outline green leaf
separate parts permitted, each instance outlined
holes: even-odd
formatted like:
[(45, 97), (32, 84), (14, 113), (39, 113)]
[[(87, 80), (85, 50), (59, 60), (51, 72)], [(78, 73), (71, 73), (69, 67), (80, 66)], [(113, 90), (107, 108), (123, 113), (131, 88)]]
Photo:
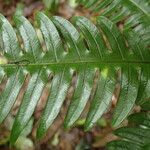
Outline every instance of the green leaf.
[[(117, 126), (125, 119), (132, 109), (135, 103), (137, 96), (139, 83), (138, 80), (138, 75), (137, 71), (133, 69), (130, 67), (125, 68), (122, 68), (122, 73), (121, 82), (122, 80), (121, 87), (121, 91), (120, 93), (118, 102), (113, 115), (112, 125), (115, 127)], [(128, 68), (128, 72), (127, 69), (127, 68)]]
[(39, 100), (41, 96), (45, 83), (42, 79), (43, 78), (45, 78), (45, 73), (42, 69), (32, 74), (31, 80), (30, 78), (29, 83), (26, 91), (24, 95), (23, 100), (21, 104), (20, 108), (18, 112), (13, 125), (11, 134), (10, 139), (11, 144), (14, 144), (22, 131), (25, 127), (29, 121)]
[(0, 83), (3, 81), (5, 73), (4, 72), (3, 68), (0, 67)]
[(36, 16), (37, 20), (39, 25), (44, 38), (44, 39), (47, 49), (48, 56), (47, 54), (46, 57), (47, 59), (52, 61), (54, 58), (54, 61), (58, 62), (63, 56), (63, 51), (64, 51), (62, 46), (62, 42), (58, 32), (56, 28), (53, 23), (47, 16), (40, 12), (38, 12)]
[(150, 129), (137, 128), (135, 127), (136, 128), (122, 127), (124, 128), (120, 128), (115, 131), (114, 130), (115, 135), (117, 135), (130, 141), (134, 143), (138, 143), (137, 144), (142, 146), (143, 145), (149, 144), (150, 140), (149, 141), (150, 137)]
[(2, 43), (2, 45), (0, 45), (1, 49), (5, 55), (8, 55), (6, 56), (10, 58), (9, 59), (14, 61), (15, 60), (19, 58), (20, 56), (21, 49), (18, 42), (17, 36), (14, 30), (13, 29), (13, 28), (6, 18), (2, 15), (0, 13), (0, 34), (2, 38), (1, 37)]
[[(21, 36), (23, 40), (24, 46), (24, 51), (28, 54), (26, 59), (32, 62), (32, 61), (35, 62), (40, 61), (41, 55), (42, 55), (42, 51), (40, 50), (42, 50), (39, 40), (35, 31), (33, 27), (29, 21), (24, 17), (19, 15), (15, 15), (17, 16), (14, 16), (14, 20), (18, 30), (19, 30)], [(30, 59), (31, 58), (33, 59)]]
[(25, 76), (23, 70), (20, 68), (12, 68), (10, 69), (9, 67), (9, 71), (12, 73), (7, 77), (9, 77), (6, 84), (5, 89), (3, 91), (0, 95), (0, 123), (2, 123), (7, 116), (11, 109), (14, 104), (20, 90), (24, 82), (25, 78)]
[(139, 86), (138, 96), (136, 101), (138, 105), (142, 104), (144, 100), (150, 97), (150, 73), (149, 66), (144, 65), (144, 66), (141, 71), (140, 88)]
[(85, 124), (85, 130), (88, 130), (92, 128), (93, 126), (103, 114), (108, 108), (110, 104), (113, 92), (114, 92), (115, 85), (115, 81), (113, 77), (114, 77), (114, 70), (112, 70), (109, 68), (103, 68), (100, 72), (100, 76), (99, 78), (96, 92), (91, 103), (90, 110), (89, 110)]
[(78, 119), (86, 105), (87, 102), (90, 96), (93, 84), (93, 79), (95, 72), (93, 69), (87, 66), (86, 66), (84, 70), (82, 68), (78, 68), (77, 71), (77, 77), (78, 75), (76, 89), (74, 93), (73, 98), (69, 107), (67, 115), (65, 119), (65, 120), (64, 124), (65, 128), (71, 127), (77, 119)]
[(71, 79), (71, 77), (70, 70), (66, 67), (65, 69), (65, 67), (62, 69), (55, 68), (55, 71), (51, 87), (50, 92), (51, 90), (51, 92), (48, 98), (47, 104), (41, 118), (39, 122), (39, 126), (37, 130), (37, 138), (41, 138), (46, 132), (57, 116), (65, 99), (67, 91), (68, 90)]
[(111, 142), (106, 145), (108, 150), (134, 150), (132, 149), (136, 150), (140, 150), (143, 148), (138, 145), (136, 145), (132, 143), (127, 141), (117, 140), (112, 142)]
[(72, 20), (79, 28), (83, 34), (85, 39), (87, 42), (89, 49), (89, 51), (95, 56), (93, 57), (98, 57), (99, 55), (100, 59), (103, 59), (104, 55), (104, 50), (106, 50), (106, 48), (103, 37), (101, 35), (98, 29), (92, 22), (87, 19), (88, 18), (82, 17), (77, 16), (73, 18), (72, 19)]
[(67, 46), (68, 44), (69, 49), (68, 51), (70, 58), (75, 58), (77, 60), (81, 60), (81, 57), (83, 60), (82, 55), (83, 51), (84, 53), (85, 48), (83, 44), (79, 33), (75, 27), (68, 21), (67, 20), (62, 18), (63, 17), (61, 17), (56, 16), (52, 18), (52, 20), (56, 26), (60, 31), (66, 41)]
[(100, 26), (102, 30), (105, 34), (107, 37), (109, 43), (111, 47), (112, 53), (113, 51), (114, 56), (117, 55), (121, 58), (120, 59), (124, 60), (126, 58), (126, 54), (127, 55), (125, 42), (122, 35), (119, 31), (117, 27), (109, 20), (106, 18), (102, 16), (98, 18), (98, 23)]
[(33, 123), (34, 121), (33, 116), (29, 121), (26, 126), (21, 133), (19, 137), (24, 137), (28, 136), (31, 132), (33, 127)]
[(150, 113), (149, 112), (145, 113), (147, 112), (143, 112), (139, 113), (136, 113), (132, 115), (130, 115), (128, 119), (129, 119), (129, 122), (133, 122), (134, 124), (141, 125), (145, 126), (150, 128)]

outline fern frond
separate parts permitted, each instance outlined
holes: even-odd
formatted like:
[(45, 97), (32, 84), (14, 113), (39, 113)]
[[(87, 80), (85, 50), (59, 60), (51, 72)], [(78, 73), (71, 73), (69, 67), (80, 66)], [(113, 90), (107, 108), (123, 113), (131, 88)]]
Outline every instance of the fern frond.
[[(148, 150), (150, 147), (150, 114), (148, 111), (146, 112), (143, 111), (138, 113), (133, 114), (128, 117), (129, 123), (130, 124), (126, 127), (124, 127), (117, 129), (118, 130), (114, 131), (114, 134), (120, 137), (121, 137), (121, 139), (114, 141), (111, 142), (107, 144), (107, 146), (108, 150), (120, 150), (118, 149), (125, 150), (129, 150), (133, 149), (138, 150)], [(149, 109), (150, 111), (150, 106)]]
[[(143, 55), (143, 59), (137, 56), (132, 47), (128, 47), (124, 36), (113, 22), (105, 17), (99, 17), (96, 26), (91, 21), (84, 17), (75, 17), (72, 19), (72, 23), (60, 17), (56, 16), (50, 19), (44, 14), (40, 12), (36, 15), (37, 22), (46, 46), (46, 51), (43, 50), (42, 45), (35, 29), (27, 19), (19, 15), (14, 16), (15, 27), (19, 34), (17, 36), (15, 31), (8, 21), (0, 14), (0, 35), (1, 43), (0, 47), (1, 53), (7, 60), (9, 62), (5, 64), (1, 64), (0, 71), (0, 81), (4, 81), (4, 77), (8, 79), (5, 87), (0, 96), (0, 123), (2, 123), (7, 116), (13, 106), (20, 91), (26, 79), (30, 79), (28, 85), (23, 97), (22, 102), (14, 122), (10, 138), (11, 143), (15, 143), (21, 132), (26, 126), (30, 120), (43, 91), (48, 83), (50, 86), (50, 91), (45, 108), (39, 121), (39, 125), (37, 131), (37, 137), (39, 138), (43, 136), (58, 115), (66, 97), (74, 75), (76, 75), (76, 82), (73, 96), (63, 125), (67, 128), (72, 126), (80, 116), (89, 100), (91, 104), (87, 117), (84, 129), (89, 130), (105, 112), (109, 107), (116, 83), (120, 81), (121, 89), (119, 98), (113, 117), (113, 125), (116, 126), (120, 124), (128, 115), (132, 109), (136, 101), (136, 100), (142, 102), (150, 97), (150, 62), (146, 53), (150, 53), (141, 49)], [(117, 77), (118, 72), (120, 72), (120, 76)]]
[[(126, 0), (128, 1), (120, 0), (88, 0), (86, 1), (78, 0), (76, 1), (80, 4), (83, 4), (86, 8), (90, 8), (92, 11), (92, 13), (100, 13), (100, 15), (106, 16), (110, 18), (110, 20), (117, 22), (122, 21), (126, 21), (126, 25), (130, 27), (132, 25), (136, 25), (138, 20), (139, 21), (142, 23), (148, 23), (149, 21), (150, 13), (149, 6), (150, 4), (148, 0)], [(149, 20), (146, 20), (147, 19)]]
[[(150, 37), (150, 5), (149, 0), (97, 0), (85, 0), (87, 1), (81, 0), (77, 0), (79, 4), (83, 4), (86, 8), (90, 8), (92, 11), (92, 13), (97, 13), (108, 18), (113, 22), (117, 24), (121, 24), (123, 25), (122, 30), (129, 44), (132, 48), (133, 52), (134, 50), (137, 56), (142, 58), (143, 60), (143, 55), (146, 54), (148, 60), (150, 57), (149, 52), (148, 54), (150, 43), (149, 45)], [(143, 51), (146, 53), (143, 54)], [(144, 50), (140, 51), (142, 49)]]

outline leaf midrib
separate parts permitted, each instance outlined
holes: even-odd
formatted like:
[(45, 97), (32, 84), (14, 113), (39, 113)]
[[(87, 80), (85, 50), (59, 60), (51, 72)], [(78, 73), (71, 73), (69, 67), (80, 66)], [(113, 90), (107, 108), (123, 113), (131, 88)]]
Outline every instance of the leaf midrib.
[(0, 67), (11, 67), (26, 66), (34, 66), (32, 67), (36, 66), (34, 67), (39, 66), (58, 66), (71, 65), (69, 66), (74, 65), (80, 65), (93, 64), (108, 65), (130, 65), (128, 64), (133, 65), (150, 65), (150, 61), (129, 61), (131, 60), (127, 61), (115, 60), (116, 61), (109, 60), (111, 61), (107, 60), (90, 60), (86, 61), (87, 60), (83, 61), (73, 61), (57, 62), (47, 62), (31, 63), (26, 64), (24, 63), (17, 63), (16, 65), (15, 61), (13, 64), (11, 61), (11, 64), (7, 63), (9, 64), (1, 64)]

